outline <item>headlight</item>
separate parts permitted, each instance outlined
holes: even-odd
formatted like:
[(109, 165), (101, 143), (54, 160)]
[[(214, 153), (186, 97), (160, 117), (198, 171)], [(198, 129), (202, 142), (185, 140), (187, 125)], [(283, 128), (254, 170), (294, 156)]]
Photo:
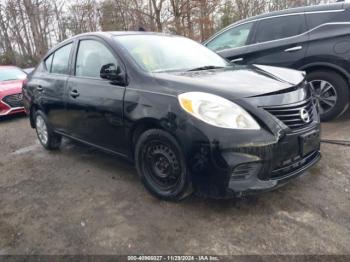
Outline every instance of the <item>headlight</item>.
[(259, 130), (260, 128), (259, 124), (251, 117), (251, 115), (238, 105), (222, 97), (207, 93), (197, 92), (190, 92), (188, 93), (184, 93), (178, 96), (179, 102), (181, 106), (184, 110), (192, 115), (197, 118), (211, 125), (223, 128), (234, 129), (242, 129)]

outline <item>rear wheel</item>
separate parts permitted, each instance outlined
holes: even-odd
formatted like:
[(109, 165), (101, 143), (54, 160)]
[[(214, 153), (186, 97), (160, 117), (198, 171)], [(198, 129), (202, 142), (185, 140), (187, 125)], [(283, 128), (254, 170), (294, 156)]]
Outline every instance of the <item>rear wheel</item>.
[(165, 200), (180, 200), (189, 195), (192, 191), (190, 177), (183, 154), (179, 145), (175, 139), (171, 135), (164, 131), (156, 129), (152, 129), (147, 131), (140, 136), (136, 145), (135, 152), (135, 160), (138, 173), (145, 187), (154, 195)]
[(334, 119), (338, 117), (345, 112), (348, 107), (349, 103), (349, 85), (342, 76), (334, 72), (330, 71), (322, 70), (324, 71), (314, 71), (310, 73), (307, 77), (314, 95), (314, 100), (319, 109), (320, 115), (322, 121), (328, 121)]
[(58, 149), (61, 143), (61, 136), (58, 135), (54, 133), (48, 125), (47, 123), (47, 119), (45, 115), (42, 111), (35, 111), (34, 116), (36, 131), (38, 139), (45, 149), (50, 150), (54, 150)]

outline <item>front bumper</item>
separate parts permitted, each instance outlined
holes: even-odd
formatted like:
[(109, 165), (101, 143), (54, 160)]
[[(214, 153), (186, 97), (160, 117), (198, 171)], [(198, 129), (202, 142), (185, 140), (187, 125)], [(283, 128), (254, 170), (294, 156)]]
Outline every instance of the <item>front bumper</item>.
[(2, 101), (0, 101), (0, 116), (4, 116), (16, 114), (23, 113), (25, 112), (25, 109), (22, 107), (17, 107), (13, 108), (9, 107), (5, 104), (2, 103)]
[(246, 194), (268, 191), (272, 190), (284, 185), (290, 180), (298, 176), (305, 174), (305, 172), (317, 163), (321, 159), (321, 155), (320, 151), (316, 150), (311, 153), (300, 160), (292, 163), (280, 169), (273, 170), (271, 174), (280, 173), (281, 175), (273, 177), (267, 180), (263, 180), (257, 176), (251, 176), (246, 179), (240, 180), (235, 179), (231, 178), (229, 182), (228, 189), (237, 196), (248, 195)]
[[(9, 115), (20, 113), (24, 113), (25, 111), (24, 106), (19, 103), (17, 103), (13, 106), (12, 106), (4, 101), (4, 99), (6, 96), (4, 97), (0, 97), (0, 116), (4, 116)], [(6, 95), (8, 96), (12, 96), (11, 93), (10, 95)], [(12, 94), (15, 95), (17, 94)]]
[[(184, 148), (194, 140), (196, 144), (188, 149), (187, 159), (196, 191), (199, 195), (215, 198), (224, 198), (243, 195), (256, 192), (272, 190), (286, 183), (290, 180), (301, 175), (319, 161), (321, 157), (320, 148), (320, 122), (318, 113), (312, 101), (310, 91), (304, 83), (301, 88), (282, 94), (275, 94), (258, 97), (254, 97), (235, 101), (246, 110), (260, 123), (261, 130), (235, 130), (215, 128), (195, 120), (191, 120), (192, 132), (186, 130), (186, 134), (191, 134), (183, 144)], [(304, 121), (300, 117), (300, 112), (305, 110), (309, 113), (310, 122)]]
[[(293, 132), (285, 135), (274, 140), (272, 134), (269, 141), (267, 138), (265, 143), (246, 143), (242, 144), (238, 147), (223, 141), (215, 144), (211, 144), (211, 149), (204, 150), (204, 145), (200, 151), (202, 155), (201, 168), (198, 168), (198, 153), (193, 155), (196, 161), (192, 161), (191, 167), (193, 178), (197, 193), (202, 196), (214, 198), (226, 198), (273, 190), (285, 184), (292, 179), (303, 174), (321, 159), (319, 133), (320, 135), (320, 124), (314, 124), (307, 129), (299, 132)], [(300, 143), (300, 137), (309, 132), (313, 132), (317, 134), (316, 143), (311, 151), (304, 155)], [(263, 137), (268, 138), (266, 133)], [(221, 145), (227, 145), (225, 148)]]
[[(217, 129), (198, 127), (198, 129), (204, 131), (201, 142), (197, 140), (197, 146), (191, 151), (189, 159), (189, 164), (193, 179), (195, 188), (199, 195), (214, 198), (224, 198), (238, 196), (263, 191), (268, 191), (281, 186), (296, 177), (301, 175), (319, 161), (321, 157), (320, 148), (320, 127), (319, 118), (315, 117), (312, 122), (303, 128), (292, 130), (270, 114), (263, 110), (261, 110), (265, 115), (260, 116), (259, 119), (264, 119), (265, 123), (260, 123), (262, 127), (260, 130), (252, 131), (247, 131), (221, 130), (218, 134)], [(305, 151), (303, 138), (312, 136), (312, 146)]]

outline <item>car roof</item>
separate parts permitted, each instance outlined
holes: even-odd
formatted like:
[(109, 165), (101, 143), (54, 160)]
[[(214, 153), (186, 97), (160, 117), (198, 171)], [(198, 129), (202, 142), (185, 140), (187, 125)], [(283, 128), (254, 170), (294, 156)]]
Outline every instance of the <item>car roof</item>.
[(348, 9), (350, 8), (350, 3), (340, 2), (342, 3), (324, 4), (316, 5), (285, 9), (284, 10), (269, 12), (259, 15), (247, 18), (247, 19), (240, 20), (233, 23), (227, 26), (216, 33), (203, 42), (203, 44), (206, 44), (219, 35), (225, 31), (240, 24), (241, 24), (266, 18), (280, 16), (293, 14), (298, 13), (304, 13), (311, 12), (309, 13), (317, 12), (321, 12), (337, 10)]
[(326, 4), (316, 5), (303, 7), (291, 8), (279, 11), (277, 11), (266, 13), (248, 18), (248, 19), (238, 21), (237, 23), (253, 21), (258, 19), (270, 17), (282, 15), (286, 15), (295, 13), (312, 12), (318, 12), (336, 10), (342, 9), (350, 7), (350, 4), (342, 2), (343, 3)]
[(83, 37), (86, 36), (95, 36), (105, 38), (110, 38), (114, 36), (136, 35), (154, 35), (172, 37), (183, 37), (177, 35), (165, 33), (156, 32), (144, 31), (97, 31), (95, 32), (88, 32), (76, 35), (63, 41), (59, 43), (51, 49), (48, 52), (44, 57), (45, 58), (47, 57), (61, 47), (73, 41), (77, 38)]
[(109, 38), (113, 36), (135, 35), (150, 35), (167, 36), (172, 37), (170, 36), (176, 37), (174, 36), (182, 37), (177, 35), (165, 33), (146, 31), (97, 31), (95, 32), (88, 32), (79, 34), (65, 40), (59, 43), (54, 49), (56, 49), (56, 47), (64, 45), (68, 42), (70, 42), (77, 38), (83, 37), (86, 36), (94, 36), (107, 37)]
[(150, 35), (167, 36), (177, 36), (175, 35), (164, 33), (155, 32), (139, 31), (113, 31), (111, 32), (106, 32), (104, 33), (110, 34), (114, 36), (127, 35)]
[(59, 43), (52, 48), (43, 56), (43, 61), (58, 49), (69, 43), (73, 42), (76, 38), (78, 38), (86, 36), (95, 36), (105, 38), (110, 38), (114, 36), (135, 35), (154, 35), (172, 37), (183, 37), (177, 35), (165, 33), (156, 32), (144, 31), (98, 31), (94, 32), (88, 32), (79, 34), (65, 40)]
[(10, 65), (0, 65), (0, 69), (7, 69), (5, 68), (9, 69), (7, 68), (12, 68), (21, 69), (16, 66)]
[(176, 35), (164, 33), (157, 32), (143, 31), (97, 31), (95, 32), (90, 32), (79, 34), (69, 39), (67, 40), (69, 40), (80, 37), (87, 36), (99, 36), (110, 37), (115, 36), (134, 35), (149, 35), (168, 36), (176, 36)]

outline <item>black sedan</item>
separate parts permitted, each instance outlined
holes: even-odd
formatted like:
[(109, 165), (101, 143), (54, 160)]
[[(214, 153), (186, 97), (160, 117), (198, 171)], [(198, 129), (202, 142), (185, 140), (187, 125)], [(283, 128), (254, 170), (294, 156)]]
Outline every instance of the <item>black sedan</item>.
[(111, 32), (107, 33), (89, 33), (77, 36), (63, 42), (47, 54), (23, 87), (25, 108), (30, 117), (31, 126), (36, 129), (39, 140), (46, 149), (53, 150), (59, 147), (63, 136), (124, 157), (134, 162), (142, 182), (151, 193), (165, 200), (180, 200), (194, 191), (202, 195), (219, 198), (238, 196), (252, 192), (271, 190), (306, 171), (320, 159), (320, 127), (319, 116), (303, 73), (298, 71), (268, 66), (234, 66), (202, 45), (183, 37), (143, 32)]

